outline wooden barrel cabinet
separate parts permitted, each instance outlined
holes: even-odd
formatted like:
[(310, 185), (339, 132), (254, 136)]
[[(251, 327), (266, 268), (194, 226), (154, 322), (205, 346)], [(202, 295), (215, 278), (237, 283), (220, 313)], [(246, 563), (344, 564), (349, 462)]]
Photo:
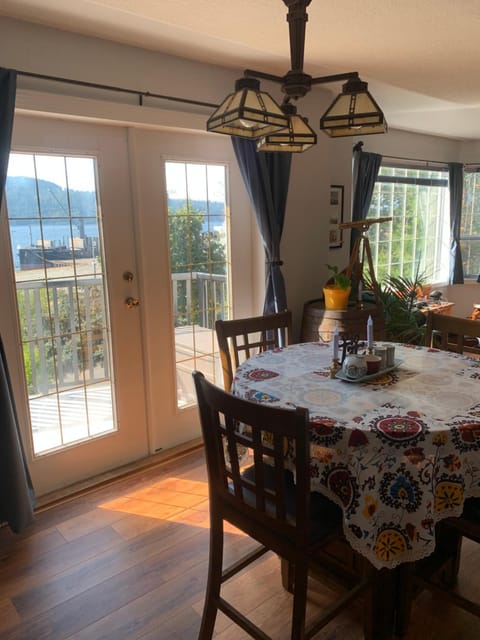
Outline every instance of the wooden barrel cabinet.
[(326, 310), (323, 298), (305, 302), (303, 313), (301, 333), (301, 342), (331, 341), (336, 323), (341, 334), (346, 333), (350, 336), (359, 336), (360, 340), (366, 340), (368, 316), (372, 316), (374, 340), (385, 340), (385, 323), (383, 306), (373, 303), (364, 302), (350, 306), (345, 310)]

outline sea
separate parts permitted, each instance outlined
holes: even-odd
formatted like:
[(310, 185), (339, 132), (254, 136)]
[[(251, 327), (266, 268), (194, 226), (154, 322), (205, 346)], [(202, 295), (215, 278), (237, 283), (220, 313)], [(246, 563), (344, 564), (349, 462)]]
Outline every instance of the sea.
[[(33, 246), (37, 246), (41, 238), (41, 233), (39, 224), (31, 221), (23, 223), (16, 222), (10, 225), (11, 242), (13, 258), (15, 269), (19, 269), (19, 260), (18, 249)], [(42, 227), (44, 240), (49, 242), (50, 246), (70, 246), (71, 230), (69, 222), (62, 223), (56, 222), (53, 224), (43, 221)], [(91, 220), (83, 222), (83, 229), (84, 237), (96, 238), (98, 246), (99, 229), (96, 221)], [(73, 237), (80, 237), (80, 233), (74, 224), (73, 229)]]

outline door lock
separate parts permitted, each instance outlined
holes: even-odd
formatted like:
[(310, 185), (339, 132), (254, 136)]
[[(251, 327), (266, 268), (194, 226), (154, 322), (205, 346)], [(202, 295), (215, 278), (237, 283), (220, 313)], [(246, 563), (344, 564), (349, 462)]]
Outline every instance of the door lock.
[(140, 299), (133, 297), (127, 297), (125, 301), (125, 305), (128, 309), (132, 309), (138, 307), (140, 303)]

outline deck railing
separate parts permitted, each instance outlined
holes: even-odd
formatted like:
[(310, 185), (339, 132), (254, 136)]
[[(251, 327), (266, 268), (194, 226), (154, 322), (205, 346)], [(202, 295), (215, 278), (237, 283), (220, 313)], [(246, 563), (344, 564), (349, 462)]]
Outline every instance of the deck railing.
[(228, 303), (227, 276), (222, 274), (212, 274), (200, 272), (193, 272), (189, 273), (172, 273), (173, 310), (176, 327), (191, 324), (197, 324), (205, 328), (214, 329), (215, 319), (227, 317)]
[[(17, 295), (19, 304), (23, 349), (28, 388), (30, 397), (41, 395), (83, 384), (108, 380), (110, 376), (110, 339), (104, 305), (103, 278), (92, 276), (74, 279), (48, 280), (47, 288), (43, 281), (17, 282)], [(172, 274), (173, 309), (176, 327), (194, 324), (213, 330), (215, 319), (228, 316), (227, 275), (194, 272)]]

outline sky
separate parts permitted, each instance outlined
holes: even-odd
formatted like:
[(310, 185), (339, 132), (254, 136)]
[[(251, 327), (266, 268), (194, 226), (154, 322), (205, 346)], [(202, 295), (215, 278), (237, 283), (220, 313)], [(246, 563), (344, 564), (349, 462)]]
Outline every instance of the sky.
[(70, 189), (82, 191), (95, 191), (95, 159), (90, 157), (67, 157), (51, 155), (35, 155), (35, 161), (33, 154), (25, 153), (11, 153), (9, 159), (8, 176), (16, 176), (31, 177), (52, 182), (64, 188), (68, 185)]

